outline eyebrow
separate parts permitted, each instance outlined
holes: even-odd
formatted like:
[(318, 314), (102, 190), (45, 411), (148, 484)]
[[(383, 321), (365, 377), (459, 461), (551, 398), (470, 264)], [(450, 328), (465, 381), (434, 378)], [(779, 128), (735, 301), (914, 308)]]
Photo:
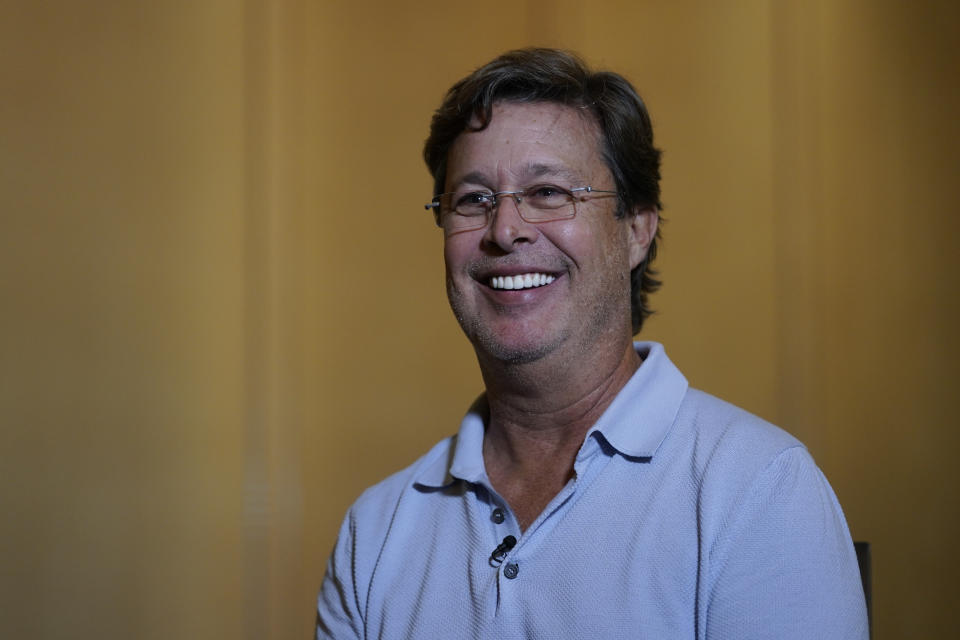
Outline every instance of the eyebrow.
[[(539, 163), (533, 163), (523, 167), (519, 172), (523, 182), (533, 179), (548, 176), (559, 178), (568, 181), (571, 186), (578, 186), (573, 183), (584, 180), (578, 173), (562, 165)], [(457, 185), (468, 183), (483, 185), (493, 190), (493, 182), (484, 171), (474, 171), (466, 174), (457, 181)]]
[(527, 165), (521, 175), (527, 175), (531, 177), (542, 177), (547, 175), (551, 175), (571, 181), (571, 182), (582, 179), (578, 173), (564, 166), (560, 165), (540, 164)]

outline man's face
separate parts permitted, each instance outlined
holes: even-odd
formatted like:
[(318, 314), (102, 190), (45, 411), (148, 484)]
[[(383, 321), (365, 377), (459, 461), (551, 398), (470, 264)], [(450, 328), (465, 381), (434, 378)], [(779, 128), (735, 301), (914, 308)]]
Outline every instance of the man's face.
[[(577, 203), (575, 218), (530, 224), (519, 216), (516, 200), (504, 195), (486, 228), (452, 234), (444, 239), (448, 297), (454, 313), (479, 355), (510, 362), (529, 362), (561, 350), (570, 358), (631, 337), (629, 272), (644, 256), (649, 240), (630, 215), (622, 220), (615, 219), (616, 196), (592, 193)], [(465, 132), (456, 139), (448, 155), (446, 191), (473, 190), (484, 192), (514, 191), (545, 184), (570, 189), (588, 186), (601, 190), (615, 190), (613, 177), (601, 157), (598, 126), (591, 119), (572, 108), (552, 103), (506, 103), (495, 104), (490, 125), (481, 132)], [(503, 277), (530, 274), (534, 285), (539, 281), (549, 283), (518, 289), (500, 288)]]

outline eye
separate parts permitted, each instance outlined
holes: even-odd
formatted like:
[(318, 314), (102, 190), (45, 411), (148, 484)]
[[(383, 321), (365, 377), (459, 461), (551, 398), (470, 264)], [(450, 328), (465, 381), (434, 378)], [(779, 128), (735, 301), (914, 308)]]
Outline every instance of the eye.
[(571, 202), (571, 195), (569, 191), (554, 185), (546, 184), (533, 186), (525, 190), (524, 198), (529, 205), (535, 208), (544, 209), (554, 209), (565, 205)]
[(454, 210), (458, 213), (464, 215), (472, 215), (485, 214), (490, 204), (492, 194), (484, 192), (470, 192), (456, 195), (454, 199)]
[(458, 204), (480, 204), (486, 201), (489, 195), (478, 192), (472, 192), (462, 195), (458, 200)]
[(554, 197), (565, 192), (557, 187), (550, 185), (541, 185), (528, 189), (526, 196), (528, 197), (545, 198), (549, 198)]

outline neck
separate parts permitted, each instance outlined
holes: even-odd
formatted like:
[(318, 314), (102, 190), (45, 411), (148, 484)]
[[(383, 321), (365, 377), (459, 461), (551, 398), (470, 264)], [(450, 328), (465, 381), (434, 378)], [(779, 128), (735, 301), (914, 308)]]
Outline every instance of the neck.
[(576, 357), (562, 356), (516, 365), (479, 361), (486, 385), (490, 415), (483, 446), (484, 465), (493, 487), (510, 504), (522, 531), (526, 529), (573, 476), (575, 458), (587, 433), (641, 364), (628, 338), (605, 352), (601, 349), (588, 350)]
[(606, 350), (594, 350), (575, 358), (566, 357), (544, 358), (535, 362), (514, 365), (500, 362), (481, 362), (490, 410), (490, 420), (484, 444), (485, 457), (495, 455), (500, 463), (514, 468), (560, 464), (563, 459), (564, 472), (571, 471), (574, 458), (586, 434), (638, 368), (641, 361), (628, 338)]

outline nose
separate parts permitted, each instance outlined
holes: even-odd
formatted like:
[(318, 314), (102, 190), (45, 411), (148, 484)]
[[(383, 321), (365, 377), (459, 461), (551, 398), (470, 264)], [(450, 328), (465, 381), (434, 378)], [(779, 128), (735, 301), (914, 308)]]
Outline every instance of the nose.
[(516, 245), (523, 242), (535, 242), (539, 232), (535, 225), (523, 219), (519, 210), (521, 199), (520, 194), (512, 192), (502, 192), (497, 194), (495, 202), (490, 213), (490, 219), (484, 234), (485, 243), (495, 245), (505, 252), (510, 252), (515, 249)]

